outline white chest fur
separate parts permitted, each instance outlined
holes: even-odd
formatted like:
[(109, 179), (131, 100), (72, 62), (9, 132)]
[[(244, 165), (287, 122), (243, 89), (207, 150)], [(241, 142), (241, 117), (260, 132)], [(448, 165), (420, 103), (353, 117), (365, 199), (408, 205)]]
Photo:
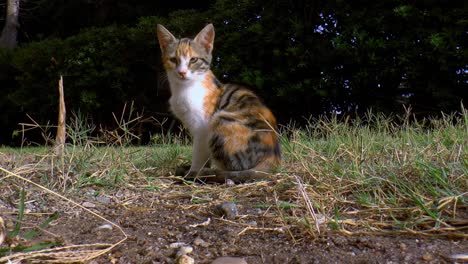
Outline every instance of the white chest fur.
[(188, 128), (193, 136), (196, 136), (200, 132), (207, 129), (208, 125), (208, 120), (204, 106), (204, 99), (207, 93), (207, 91), (200, 81), (190, 81), (186, 82), (171, 82), (171, 89), (172, 95), (169, 101), (171, 110), (182, 122), (186, 128)]

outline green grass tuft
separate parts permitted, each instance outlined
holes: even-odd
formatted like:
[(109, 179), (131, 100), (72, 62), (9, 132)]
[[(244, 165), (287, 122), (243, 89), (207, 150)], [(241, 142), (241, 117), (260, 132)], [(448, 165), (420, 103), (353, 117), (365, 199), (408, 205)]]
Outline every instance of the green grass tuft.
[[(288, 158), (287, 171), (298, 171), (299, 165), (304, 173), (304, 181), (314, 188), (313, 199), (321, 202), (322, 214), (327, 215), (332, 226), (337, 229), (339, 222), (336, 218), (338, 207), (340, 217), (347, 217), (351, 220), (380, 223), (385, 222), (388, 228), (380, 230), (391, 230), (396, 226), (418, 230), (422, 229), (447, 227), (450, 220), (459, 217), (466, 217), (461, 209), (466, 208), (468, 184), (467, 175), (468, 169), (467, 164), (468, 156), (466, 148), (468, 141), (467, 117), (465, 109), (461, 115), (443, 115), (440, 119), (412, 120), (408, 117), (401, 119), (368, 113), (364, 118), (353, 120), (345, 119), (340, 121), (337, 117), (313, 119), (305, 129), (292, 131), (289, 141), (284, 149)], [(451, 198), (451, 203), (439, 206)]]

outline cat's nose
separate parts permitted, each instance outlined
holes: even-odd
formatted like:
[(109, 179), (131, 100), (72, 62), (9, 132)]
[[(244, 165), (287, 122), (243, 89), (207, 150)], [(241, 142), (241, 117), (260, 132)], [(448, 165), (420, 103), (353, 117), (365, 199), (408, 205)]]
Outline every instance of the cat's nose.
[(187, 71), (185, 70), (181, 70), (179, 72), (178, 70), (178, 74), (183, 78), (186, 78)]

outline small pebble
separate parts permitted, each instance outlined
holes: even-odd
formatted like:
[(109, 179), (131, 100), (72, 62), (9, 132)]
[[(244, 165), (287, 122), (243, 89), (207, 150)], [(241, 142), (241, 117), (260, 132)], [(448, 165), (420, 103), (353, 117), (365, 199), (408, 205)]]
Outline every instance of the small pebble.
[(228, 219), (234, 219), (237, 215), (238, 214), (237, 205), (233, 202), (223, 202), (215, 207), (214, 209), (214, 213), (219, 216), (223, 217), (223, 216)]
[(200, 246), (206, 248), (210, 246), (210, 243), (207, 242), (202, 239), (197, 237), (194, 241), (193, 244), (197, 246)]
[(176, 264), (193, 264), (195, 263), (194, 259), (189, 256), (185, 255), (181, 255), (183, 256), (178, 257), (176, 261)]
[(257, 222), (254, 220), (247, 222), (248, 225), (253, 226), (257, 226)]
[(427, 253), (428, 254), (424, 254), (422, 257), (424, 261), (429, 261), (433, 260), (433, 256), (431, 254)]
[(101, 203), (108, 204), (112, 203), (112, 202), (111, 198), (104, 196), (98, 196), (97, 198), (96, 196), (96, 201), (100, 202)]
[(404, 263), (410, 263), (411, 258), (412, 260), (412, 255), (406, 255), (404, 258)]
[(407, 249), (407, 245), (403, 243), (400, 243), (399, 248), (400, 246), (400, 250), (405, 251)]
[(88, 208), (93, 208), (97, 206), (93, 203), (89, 202), (84, 202), (83, 201), (82, 206)]
[(175, 243), (171, 243), (169, 246), (169, 248), (173, 249), (177, 249), (182, 247), (186, 245), (186, 243), (182, 242), (173, 242)]
[(190, 253), (193, 252), (193, 248), (190, 246), (184, 246), (180, 247), (180, 248), (176, 254), (177, 257), (185, 255)]
[(247, 264), (247, 263), (243, 258), (233, 257), (220, 257), (213, 261), (211, 264)]
[(226, 180), (226, 185), (231, 186), (235, 185), (235, 182), (233, 180), (229, 179)]

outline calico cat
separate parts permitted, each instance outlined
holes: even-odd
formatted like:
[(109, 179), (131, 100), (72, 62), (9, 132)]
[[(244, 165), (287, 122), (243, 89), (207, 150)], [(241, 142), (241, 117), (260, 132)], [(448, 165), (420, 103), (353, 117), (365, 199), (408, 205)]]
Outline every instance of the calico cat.
[[(261, 172), (266, 172), (279, 165), (281, 158), (281, 153), (277, 130), (276, 119), (272, 113), (253, 92), (241, 85), (220, 83), (210, 69), (215, 34), (213, 25), (209, 24), (198, 33), (194, 39), (185, 38), (177, 39), (165, 28), (161, 25), (157, 25), (157, 35), (162, 53), (162, 61), (167, 74), (171, 92), (170, 102), (170, 109), (189, 131), (193, 139), (193, 156), (189, 172), (183, 169), (176, 170), (176, 175), (211, 175), (210, 181), (223, 181), (230, 179), (236, 182), (242, 182), (262, 178)], [(216, 169), (212, 170), (204, 168), (210, 158)]]

